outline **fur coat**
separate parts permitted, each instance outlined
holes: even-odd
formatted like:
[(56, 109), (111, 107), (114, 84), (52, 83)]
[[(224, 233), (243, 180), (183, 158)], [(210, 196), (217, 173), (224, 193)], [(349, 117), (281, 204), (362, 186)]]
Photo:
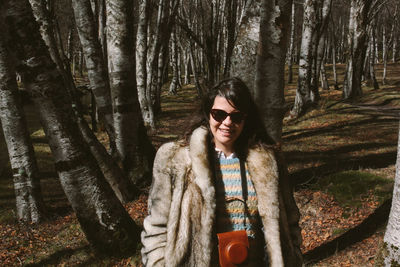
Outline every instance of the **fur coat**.
[[(164, 144), (158, 151), (154, 162), (153, 181), (148, 202), (149, 214), (144, 221), (144, 230), (141, 235), (143, 246), (142, 251), (142, 260), (145, 266), (194, 266), (198, 267), (215, 265), (218, 250), (215, 230), (216, 208), (216, 196), (213, 179), (214, 175), (210, 164), (208, 146), (208, 131), (202, 127), (195, 130), (191, 136), (189, 145), (184, 146), (182, 142), (175, 142)], [(300, 229), (298, 225), (299, 212), (293, 198), (292, 191), (287, 180), (287, 175), (278, 175), (279, 168), (273, 152), (260, 147), (256, 147), (249, 150), (247, 161), (248, 170), (257, 193), (259, 214), (262, 222), (267, 254), (269, 261), (269, 266), (302, 266), (300, 247), (301, 240)]]

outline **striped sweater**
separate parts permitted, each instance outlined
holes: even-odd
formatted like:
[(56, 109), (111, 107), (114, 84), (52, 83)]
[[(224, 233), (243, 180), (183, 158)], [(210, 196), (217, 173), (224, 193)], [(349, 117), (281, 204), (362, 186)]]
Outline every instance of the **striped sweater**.
[[(246, 230), (249, 238), (250, 248), (250, 262), (254, 262), (255, 258), (258, 258), (257, 262), (264, 257), (263, 250), (262, 234), (260, 230), (260, 225), (257, 204), (257, 195), (246, 166), (246, 176), (248, 192), (247, 199), (247, 214), (242, 191), (242, 184), (239, 158), (234, 154), (226, 158), (222, 152), (217, 151), (216, 163), (216, 174), (217, 218), (217, 233), (241, 230)], [(247, 266), (258, 266), (251, 264)]]

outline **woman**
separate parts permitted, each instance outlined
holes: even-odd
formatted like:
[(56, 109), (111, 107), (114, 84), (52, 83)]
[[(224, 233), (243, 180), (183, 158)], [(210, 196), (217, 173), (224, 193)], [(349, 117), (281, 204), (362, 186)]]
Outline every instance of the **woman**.
[(219, 259), (224, 257), (219, 254), (218, 241), (220, 233), (245, 230), (250, 246), (248, 256), (243, 266), (302, 266), (300, 249), (301, 237), (298, 225), (299, 213), (293, 198), (286, 175), (278, 175), (278, 167), (273, 150), (266, 145), (268, 141), (247, 86), (238, 78), (224, 80), (210, 90), (202, 105), (203, 119), (201, 126), (193, 130), (188, 141), (181, 141), (164, 144), (157, 153), (154, 165), (152, 186), (149, 198), (149, 214), (144, 221), (142, 259), (144, 266), (218, 266)]

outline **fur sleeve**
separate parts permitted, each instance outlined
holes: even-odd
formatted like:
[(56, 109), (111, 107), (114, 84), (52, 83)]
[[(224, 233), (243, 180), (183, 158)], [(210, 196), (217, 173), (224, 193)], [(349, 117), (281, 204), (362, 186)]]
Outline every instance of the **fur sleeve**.
[(145, 219), (143, 225), (144, 229), (141, 235), (141, 239), (143, 246), (141, 253), (144, 266), (165, 266), (164, 254), (167, 236), (167, 224), (172, 195), (171, 174), (170, 163), (176, 149), (176, 144), (172, 143), (167, 143), (160, 147), (156, 155), (153, 168), (153, 179), (148, 201), (148, 206), (149, 214)]

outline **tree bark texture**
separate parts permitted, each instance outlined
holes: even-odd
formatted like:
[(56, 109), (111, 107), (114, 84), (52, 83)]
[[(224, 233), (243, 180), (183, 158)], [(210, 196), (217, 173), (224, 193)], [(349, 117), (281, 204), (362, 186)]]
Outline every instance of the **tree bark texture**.
[(393, 193), (392, 201), (392, 205), (390, 211), (389, 218), (384, 238), (385, 260), (384, 258), (385, 266), (400, 266), (400, 128), (399, 130), (399, 135), (397, 151), (396, 172)]
[(302, 115), (312, 103), (311, 98), (311, 79), (312, 57), (312, 42), (315, 34), (316, 20), (316, 16), (317, 0), (306, 0), (304, 4), (304, 9), (303, 26), (302, 35), (300, 56), (298, 76), (298, 86), (296, 92), (295, 102), (291, 112), (291, 117), (297, 117)]
[(39, 172), (32, 144), (26, 122), (22, 104), (19, 98), (14, 66), (14, 61), (8, 48), (7, 39), (5, 32), (6, 27), (3, 20), (3, 14), (0, 14), (0, 50), (0, 115), (1, 123), (6, 143), (13, 173), (13, 178), (16, 201), (16, 209), (17, 219), (26, 222), (36, 223), (42, 220), (45, 215), (44, 204), (41, 191), (39, 176)]
[(361, 81), (362, 77), (363, 65), (367, 43), (367, 34), (368, 16), (373, 0), (352, 0), (351, 4), (349, 26), (348, 50), (349, 54), (347, 62), (343, 90), (343, 98), (346, 100), (352, 101), (358, 98), (362, 95)]
[(135, 54), (133, 49), (134, 45), (133, 12), (133, 2), (129, 1), (110, 1), (106, 1), (107, 19), (107, 39), (109, 70), (110, 84), (113, 104), (114, 122), (115, 139), (118, 156), (121, 160), (124, 170), (134, 184), (150, 179), (151, 168), (154, 154), (154, 150), (144, 128), (138, 97), (135, 76)]
[(256, 64), (256, 76), (255, 83), (254, 98), (260, 113), (263, 120), (264, 126), (269, 136), (277, 143), (281, 142), (283, 116), (285, 112), (284, 87), (284, 69), (286, 57), (286, 53), (290, 27), (291, 0), (280, 0), (275, 4), (268, 0), (263, 0), (261, 7), (261, 16)]
[(375, 39), (374, 31), (373, 30), (369, 31), (371, 32), (369, 48), (369, 61), (368, 68), (370, 69), (366, 70), (369, 72), (371, 81), (372, 81), (375, 91), (379, 89), (379, 85), (376, 78), (375, 71), (375, 66), (374, 68), (375, 62), (375, 56), (374, 49), (376, 40)]
[(292, 65), (293, 61), (294, 43), (295, 42), (294, 38), (295, 34), (295, 25), (296, 27), (295, 20), (295, 1), (292, 1), (291, 20), (290, 42), (288, 53), (288, 83), (292, 83), (293, 79), (293, 69)]
[(255, 86), (255, 76), (254, 67), (256, 64), (257, 52), (260, 30), (260, 18), (261, 0), (255, 0), (247, 7), (246, 11), (241, 20), (241, 24), (239, 29), (231, 61), (231, 76), (235, 76), (241, 78), (245, 82), (252, 92), (254, 92)]
[(172, 79), (169, 88), (169, 94), (177, 95), (177, 87), (181, 87), (179, 75), (178, 66), (178, 49), (175, 31), (173, 31), (171, 35), (170, 45), (171, 47), (171, 53), (170, 57), (171, 57), (170, 63), (172, 68)]
[(40, 31), (42, 37), (49, 49), (50, 54), (52, 59), (60, 70), (64, 70), (64, 64), (58, 49), (57, 44), (55, 37), (54, 26), (50, 17), (49, 11), (47, 10), (45, 1), (41, 0), (29, 0), (36, 20), (40, 26)]
[(107, 67), (104, 61), (102, 50), (98, 38), (94, 17), (89, 0), (73, 0), (72, 4), (74, 11), (75, 20), (85, 59), (91, 89), (94, 93), (98, 110), (100, 120), (103, 122), (110, 139), (110, 146), (114, 148), (115, 138), (113, 126), (113, 118), (111, 96), (108, 78)]
[(138, 95), (140, 105), (144, 122), (149, 125), (155, 125), (154, 119), (154, 113), (149, 101), (146, 96), (147, 88), (147, 68), (148, 42), (147, 37), (149, 18), (149, 5), (150, 1), (146, 0), (140, 0), (139, 7), (139, 11), (138, 26), (136, 44), (136, 75)]
[(32, 99), (40, 116), (42, 124), (55, 160), (55, 165), (64, 191), (75, 212), (88, 241), (100, 252), (109, 254), (130, 251), (134, 249), (138, 241), (139, 229), (125, 210), (106, 181), (96, 161), (91, 154), (88, 146), (83, 139), (76, 123), (73, 119), (75, 116), (71, 107), (71, 103), (63, 90), (64, 85), (61, 75), (52, 61), (45, 45), (40, 36), (38, 26), (33, 17), (27, 0), (15, 1), (7, 1), (9, 30), (20, 64), (16, 70), (22, 74), (24, 84), (32, 94)]

